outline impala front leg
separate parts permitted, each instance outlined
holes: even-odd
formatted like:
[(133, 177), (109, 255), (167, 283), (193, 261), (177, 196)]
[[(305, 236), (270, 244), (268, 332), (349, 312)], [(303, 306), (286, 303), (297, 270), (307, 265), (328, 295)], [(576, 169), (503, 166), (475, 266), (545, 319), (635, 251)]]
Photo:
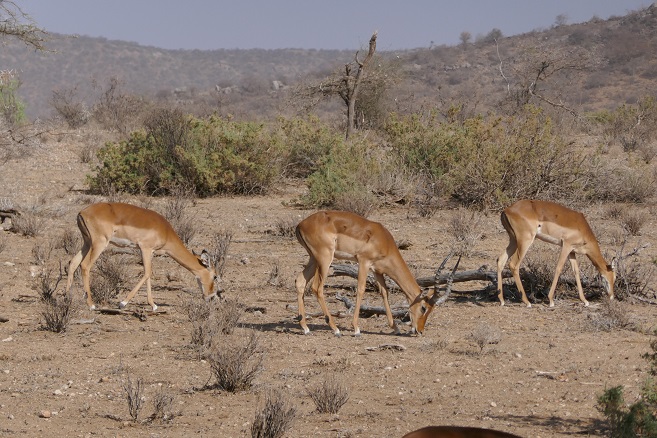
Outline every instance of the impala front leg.
[(399, 335), (401, 332), (398, 326), (395, 321), (390, 308), (389, 301), (389, 292), (387, 288), (385, 283), (385, 279), (383, 275), (375, 271), (375, 276), (379, 290), (383, 298), (384, 306), (386, 313), (387, 320), (389, 325), (393, 330), (396, 335)]

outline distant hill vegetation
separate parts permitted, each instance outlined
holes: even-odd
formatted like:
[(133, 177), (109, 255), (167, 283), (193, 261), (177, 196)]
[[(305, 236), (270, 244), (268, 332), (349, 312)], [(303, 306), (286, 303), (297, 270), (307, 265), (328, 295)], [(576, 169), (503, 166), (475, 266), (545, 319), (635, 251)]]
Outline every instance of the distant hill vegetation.
[[(387, 91), (388, 109), (405, 113), (433, 107), (439, 102), (466, 101), (473, 107), (482, 110), (502, 105), (511, 98), (523, 100), (527, 92), (533, 97), (580, 112), (616, 107), (657, 93), (657, 8), (653, 6), (606, 20), (592, 19), (586, 23), (556, 26), (515, 36), (479, 39), (454, 46), (442, 46), (394, 52), (378, 51), (377, 56), (394, 68), (401, 79)], [(54, 114), (50, 103), (54, 90), (68, 90), (91, 102), (111, 78), (117, 78), (128, 92), (152, 99), (179, 101), (186, 104), (201, 104), (211, 111), (247, 118), (270, 117), (297, 109), (286, 100), (290, 90), (305, 81), (316, 81), (340, 70), (344, 64), (354, 60), (354, 51), (285, 49), (277, 50), (166, 50), (134, 43), (87, 37), (70, 37), (54, 34), (47, 54), (31, 51), (21, 44), (8, 42), (0, 50), (0, 66), (19, 72), (22, 83), (20, 91), (28, 116), (45, 118)], [(535, 75), (537, 63), (547, 65), (543, 75)], [(385, 41), (386, 34), (379, 34), (379, 41)], [(539, 84), (532, 84), (532, 76), (538, 79)]]

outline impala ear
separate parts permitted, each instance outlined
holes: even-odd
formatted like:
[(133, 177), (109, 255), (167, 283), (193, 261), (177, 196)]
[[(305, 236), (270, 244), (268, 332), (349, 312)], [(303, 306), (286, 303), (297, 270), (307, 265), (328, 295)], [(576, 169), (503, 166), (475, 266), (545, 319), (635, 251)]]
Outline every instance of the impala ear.
[(202, 265), (207, 268), (210, 268), (211, 264), (211, 257), (209, 253), (209, 252), (204, 249), (203, 249), (200, 255), (194, 253), (198, 258)]

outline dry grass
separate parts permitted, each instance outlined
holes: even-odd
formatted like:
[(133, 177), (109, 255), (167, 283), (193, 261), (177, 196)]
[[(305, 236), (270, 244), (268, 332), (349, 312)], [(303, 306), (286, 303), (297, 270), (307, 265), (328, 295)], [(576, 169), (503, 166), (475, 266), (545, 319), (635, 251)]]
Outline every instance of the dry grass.
[(263, 369), (264, 354), (259, 348), (259, 338), (255, 331), (249, 331), (248, 336), (238, 335), (230, 335), (216, 336), (210, 348), (205, 354), (205, 358), (210, 365), (216, 380), (216, 387), (227, 392), (236, 392), (248, 389), (252, 386), (254, 380)]
[(333, 375), (323, 380), (319, 385), (318, 385), (307, 390), (308, 394), (314, 402), (318, 412), (325, 413), (337, 414), (340, 409), (349, 400), (349, 394), (345, 386), (339, 381), (335, 375)]
[(284, 399), (281, 393), (274, 391), (268, 391), (265, 396), (264, 406), (256, 412), (254, 420), (251, 427), (251, 438), (280, 438), (289, 430), (296, 416), (296, 408)]

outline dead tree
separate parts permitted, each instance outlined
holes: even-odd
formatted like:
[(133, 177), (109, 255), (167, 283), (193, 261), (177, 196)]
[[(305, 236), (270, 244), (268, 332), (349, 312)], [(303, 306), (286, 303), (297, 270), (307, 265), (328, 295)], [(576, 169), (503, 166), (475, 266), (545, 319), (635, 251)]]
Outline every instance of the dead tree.
[[(359, 58), (359, 52), (357, 51), (353, 61), (345, 64), (343, 73), (337, 73), (329, 77), (317, 84), (303, 85), (299, 86), (293, 94), (294, 99), (302, 101), (301, 106), (305, 109), (313, 108), (321, 99), (338, 95), (347, 107), (347, 119), (346, 138), (351, 137), (356, 125), (356, 104), (361, 86), (365, 81), (365, 72), (374, 56), (376, 49), (377, 32), (375, 31), (369, 41), (369, 49), (365, 58), (361, 61)], [(379, 80), (384, 80), (384, 78), (372, 78), (373, 81)]]

